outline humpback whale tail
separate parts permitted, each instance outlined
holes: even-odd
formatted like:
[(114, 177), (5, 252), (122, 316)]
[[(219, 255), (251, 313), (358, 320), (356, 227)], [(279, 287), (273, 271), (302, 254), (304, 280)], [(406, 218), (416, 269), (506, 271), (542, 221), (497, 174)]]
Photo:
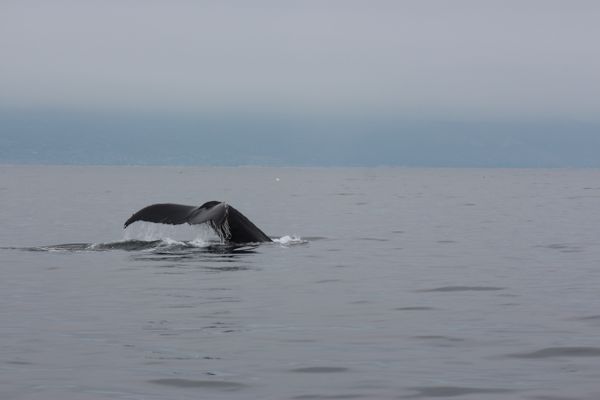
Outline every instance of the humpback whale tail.
[(267, 242), (273, 241), (268, 236), (236, 209), (226, 203), (217, 201), (209, 201), (200, 206), (192, 206), (168, 203), (150, 205), (134, 213), (124, 224), (124, 228), (136, 221), (143, 221), (175, 225), (186, 223), (191, 225), (207, 223), (222, 240), (236, 243)]

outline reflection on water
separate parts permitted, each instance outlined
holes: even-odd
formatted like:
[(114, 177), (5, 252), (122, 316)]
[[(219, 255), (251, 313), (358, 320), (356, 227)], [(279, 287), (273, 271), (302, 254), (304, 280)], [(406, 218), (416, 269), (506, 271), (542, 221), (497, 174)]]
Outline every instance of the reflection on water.
[[(193, 241), (184, 242), (168, 240), (155, 240), (151, 241), (135, 240), (127, 240), (118, 242), (100, 243), (72, 243), (24, 248), (18, 250), (37, 252), (63, 252), (67, 253), (84, 252), (102, 252), (114, 250), (120, 250), (135, 253), (129, 258), (133, 261), (169, 262), (160, 267), (167, 268), (173, 268), (179, 266), (183, 263), (202, 263), (207, 261), (221, 263), (232, 263), (242, 260), (242, 256), (246, 256), (256, 253), (257, 245), (241, 244), (231, 244), (216, 242), (204, 242), (200, 243)], [(220, 271), (232, 271), (249, 269), (245, 266), (212, 266), (205, 269)]]
[(105, 243), (73, 243), (24, 248), (22, 250), (30, 251), (65, 252), (92, 251), (108, 251), (113, 250), (134, 251), (151, 250), (153, 254), (180, 254), (205, 253), (228, 254), (239, 252), (251, 253), (258, 245), (238, 244), (232, 244), (216, 242), (176, 241), (175, 240), (154, 240), (150, 241), (138, 240), (128, 240)]

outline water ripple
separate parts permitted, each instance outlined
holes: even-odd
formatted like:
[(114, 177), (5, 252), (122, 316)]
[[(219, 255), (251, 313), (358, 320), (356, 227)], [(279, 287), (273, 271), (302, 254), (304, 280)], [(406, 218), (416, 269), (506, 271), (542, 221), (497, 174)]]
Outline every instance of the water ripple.
[(420, 336), (415, 336), (412, 338), (423, 340), (438, 340), (454, 342), (460, 342), (465, 340), (465, 339), (446, 336), (440, 335), (422, 335)]
[(420, 292), (448, 292), (469, 291), (496, 291), (503, 290), (507, 289), (502, 287), (486, 286), (444, 286), (442, 287), (434, 288), (430, 289), (426, 289), (418, 290)]
[(345, 372), (349, 370), (348, 368), (340, 367), (335, 367), (321, 366), (319, 367), (306, 367), (291, 369), (290, 372), (309, 373), (334, 373)]
[(182, 388), (206, 388), (210, 389), (233, 390), (238, 390), (248, 386), (242, 383), (229, 381), (207, 380), (197, 380), (174, 378), (165, 378), (163, 379), (157, 379), (147, 381), (151, 383), (175, 387)]
[(357, 394), (349, 394), (329, 395), (307, 394), (309, 395), (301, 395), (292, 397), (292, 399), (298, 400), (327, 399), (348, 399), (363, 398), (367, 398), (369, 397), (363, 395)]
[(570, 347), (550, 347), (531, 352), (512, 354), (508, 356), (514, 358), (535, 359), (539, 359), (559, 357), (600, 357), (600, 348), (596, 347), (578, 346), (572, 346)]
[(451, 397), (462, 396), (470, 394), (491, 394), (512, 393), (516, 391), (512, 389), (494, 388), (481, 388), (450, 386), (427, 386), (423, 387), (413, 387), (408, 389), (416, 391), (418, 392), (411, 395), (401, 396), (401, 398), (416, 398), (439, 397)]

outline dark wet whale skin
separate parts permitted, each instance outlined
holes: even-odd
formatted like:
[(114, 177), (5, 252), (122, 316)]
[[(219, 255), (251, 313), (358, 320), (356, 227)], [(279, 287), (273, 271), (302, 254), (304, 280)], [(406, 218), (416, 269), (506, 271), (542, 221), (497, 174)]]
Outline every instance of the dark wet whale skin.
[(141, 209), (132, 215), (124, 224), (124, 228), (137, 221), (143, 221), (175, 225), (186, 223), (191, 225), (206, 223), (214, 229), (221, 239), (228, 242), (241, 243), (272, 242), (270, 238), (238, 210), (224, 202), (216, 201), (209, 201), (200, 206), (194, 206), (166, 203), (154, 204)]

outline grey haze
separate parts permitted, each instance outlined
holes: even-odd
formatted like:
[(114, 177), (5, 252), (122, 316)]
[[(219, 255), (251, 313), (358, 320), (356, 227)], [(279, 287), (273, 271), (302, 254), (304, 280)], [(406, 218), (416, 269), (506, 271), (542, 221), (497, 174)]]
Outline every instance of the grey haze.
[(304, 1), (300, 2), (144, 1), (4, 1), (0, 6), (0, 141), (0, 162), (85, 163), (177, 163), (181, 164), (362, 165), (599, 166), (594, 156), (600, 122), (600, 53), (595, 50), (600, 31), (600, 4), (593, 1), (529, 1)]

